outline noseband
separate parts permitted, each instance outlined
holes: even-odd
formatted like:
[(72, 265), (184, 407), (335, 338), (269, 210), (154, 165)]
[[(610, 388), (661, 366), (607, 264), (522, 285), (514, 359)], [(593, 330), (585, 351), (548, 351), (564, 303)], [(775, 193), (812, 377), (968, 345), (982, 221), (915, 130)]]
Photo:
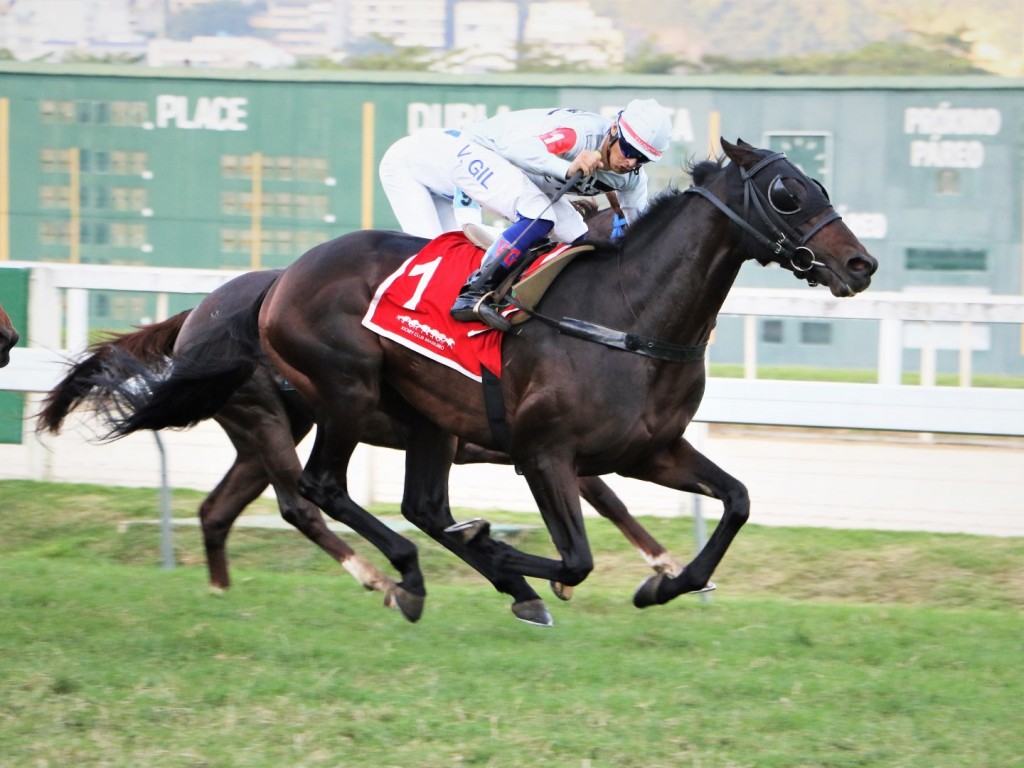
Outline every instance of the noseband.
[[(840, 214), (834, 210), (802, 234), (785, 222), (754, 181), (758, 173), (777, 161), (786, 159), (786, 155), (780, 151), (765, 157), (748, 170), (740, 168), (744, 193), (743, 216), (738, 214), (705, 187), (691, 186), (683, 191), (687, 193), (696, 193), (706, 198), (756, 241), (771, 252), (776, 257), (783, 257), (788, 261), (790, 269), (799, 276), (817, 266), (828, 268), (823, 262), (818, 261), (807, 244), (813, 236), (830, 223), (841, 218)], [(751, 206), (757, 214), (763, 227), (769, 234), (765, 234), (760, 228), (750, 223)]]

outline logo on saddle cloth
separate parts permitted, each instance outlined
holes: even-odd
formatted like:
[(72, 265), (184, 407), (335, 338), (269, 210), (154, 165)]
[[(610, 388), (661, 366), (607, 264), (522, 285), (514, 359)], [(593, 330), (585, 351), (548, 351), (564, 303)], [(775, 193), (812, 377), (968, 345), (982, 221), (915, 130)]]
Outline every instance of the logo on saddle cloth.
[[(484, 366), (497, 377), (501, 375), (501, 343), (504, 335), (480, 322), (457, 322), (449, 316), (449, 311), (467, 277), (480, 266), (483, 250), (468, 240), (462, 232), (451, 232), (436, 238), (411, 257), (379, 286), (362, 322), (363, 326), (378, 334), (480, 382)], [(515, 297), (527, 307), (533, 306), (554, 278), (550, 271), (559, 271), (565, 263), (553, 263), (563, 254), (568, 261), (579, 249), (562, 246), (557, 247), (534, 263), (514, 291)], [(529, 318), (514, 308), (509, 309), (519, 317), (509, 317), (512, 323)]]

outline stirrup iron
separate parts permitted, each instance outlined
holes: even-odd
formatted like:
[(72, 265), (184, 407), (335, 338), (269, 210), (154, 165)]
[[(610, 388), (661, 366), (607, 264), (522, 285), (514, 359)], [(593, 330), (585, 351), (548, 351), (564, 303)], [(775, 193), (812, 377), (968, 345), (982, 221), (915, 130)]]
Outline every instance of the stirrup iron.
[(495, 296), (493, 290), (484, 294), (477, 302), (474, 306), (472, 312), (477, 319), (492, 328), (501, 332), (508, 332), (511, 328), (511, 323), (507, 320), (490, 304), (490, 300)]

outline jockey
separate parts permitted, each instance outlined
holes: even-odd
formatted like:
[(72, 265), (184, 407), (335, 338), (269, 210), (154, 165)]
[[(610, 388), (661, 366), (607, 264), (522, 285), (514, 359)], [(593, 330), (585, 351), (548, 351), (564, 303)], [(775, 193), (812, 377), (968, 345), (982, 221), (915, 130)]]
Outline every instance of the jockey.
[(564, 198), (551, 204), (551, 197), (579, 170), (584, 176), (568, 191), (573, 195), (592, 196), (614, 190), (629, 222), (648, 206), (647, 176), (641, 165), (660, 158), (669, 145), (671, 126), (666, 111), (654, 99), (632, 100), (614, 119), (573, 109), (530, 109), (513, 111), (467, 125), (462, 131), (423, 130), (403, 139), (386, 152), (380, 167), (381, 182), (404, 231), (431, 237), (458, 227), (449, 201), (461, 195), (512, 222), (485, 253), (480, 269), (468, 278), (450, 312), (456, 320), (482, 319), (503, 330), (509, 326), (483, 299), (501, 282), (524, 252), (548, 235), (558, 242), (573, 242), (588, 232), (581, 214)]
[(460, 134), (466, 142), (459, 154), (460, 164), (456, 169), (457, 184), (480, 204), (513, 222), (493, 243), (483, 257), (480, 269), (468, 278), (450, 312), (459, 321), (478, 319), (505, 331), (509, 325), (483, 300), (511, 271), (522, 254), (549, 234), (558, 242), (574, 242), (588, 232), (581, 215), (564, 197), (552, 203), (550, 198), (579, 170), (584, 176), (570, 190), (574, 195), (591, 196), (614, 190), (628, 221), (634, 219), (648, 204), (647, 177), (642, 165), (660, 158), (669, 145), (671, 126), (667, 112), (653, 99), (631, 101), (614, 119), (570, 109), (513, 111), (466, 126)]

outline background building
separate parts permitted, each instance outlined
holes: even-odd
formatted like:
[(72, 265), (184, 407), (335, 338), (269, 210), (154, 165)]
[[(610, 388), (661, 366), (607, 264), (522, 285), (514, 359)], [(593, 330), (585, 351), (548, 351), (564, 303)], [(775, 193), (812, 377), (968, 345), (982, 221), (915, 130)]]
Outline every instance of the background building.
[(77, 0), (71, 3), (64, 0), (26, 0), (6, 2), (0, 10), (0, 49), (5, 48), (18, 59), (30, 60), (70, 50), (86, 50), (95, 45), (134, 42), (140, 47), (144, 42), (133, 23), (138, 8), (129, 0)]
[(265, 69), (289, 67), (295, 64), (296, 56), (284, 49), (261, 39), (233, 37), (205, 37), (199, 36), (187, 41), (161, 39), (150, 42), (146, 51), (146, 63), (153, 67), (183, 66), (201, 68), (236, 69), (258, 68)]
[(332, 0), (313, 2), (306, 0), (271, 0), (267, 4), (266, 11), (252, 16), (249, 21), (255, 32), (269, 36), (270, 41), (297, 57), (328, 57), (337, 52), (343, 39), (343, 22), (340, 5)]
[[(298, 59), (324, 60), (356, 56), (384, 45), (420, 49), (434, 56), (450, 53), (438, 67), (459, 72), (503, 71), (514, 68), (519, 57), (546, 58), (554, 65), (608, 68), (622, 64), (625, 54), (625, 39), (610, 17), (596, 15), (588, 0), (557, 0), (542, 2), (523, 0), (269, 0), (265, 3), (227, 3), (217, 0), (8, 0), (0, 3), (0, 49), (7, 49), (15, 59), (60, 61), (75, 56), (107, 57), (118, 56), (142, 57), (149, 66), (174, 66), (188, 60), (191, 65), (217, 68), (292, 67)], [(172, 38), (168, 36), (176, 14), (193, 14), (210, 10), (203, 29)], [(212, 12), (232, 8), (232, 32), (217, 28), (221, 17)], [(270, 55), (272, 48), (287, 51), (288, 56)], [(572, 30), (572, 35), (553, 34), (552, 30)]]

